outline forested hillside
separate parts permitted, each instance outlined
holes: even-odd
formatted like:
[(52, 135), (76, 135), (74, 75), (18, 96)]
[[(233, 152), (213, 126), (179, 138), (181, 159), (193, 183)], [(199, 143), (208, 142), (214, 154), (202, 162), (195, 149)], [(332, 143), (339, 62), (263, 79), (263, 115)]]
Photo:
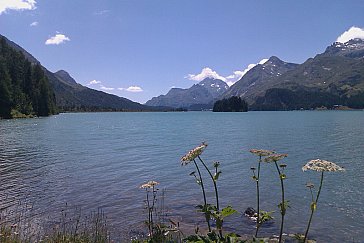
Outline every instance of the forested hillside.
[(8, 118), (26, 116), (47, 116), (56, 113), (55, 97), (48, 80), (44, 73), (40, 64), (33, 64), (29, 62), (21, 52), (16, 51), (7, 44), (5, 39), (1, 37), (0, 44), (0, 118)]

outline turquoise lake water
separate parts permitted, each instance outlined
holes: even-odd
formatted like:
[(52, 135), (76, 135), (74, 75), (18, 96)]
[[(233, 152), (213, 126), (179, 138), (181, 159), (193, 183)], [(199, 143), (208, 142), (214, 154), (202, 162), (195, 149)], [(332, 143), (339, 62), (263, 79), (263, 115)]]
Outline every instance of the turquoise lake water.
[[(32, 219), (37, 222), (55, 220), (67, 203), (68, 207), (78, 207), (87, 212), (102, 208), (115, 232), (121, 232), (127, 238), (140, 229), (146, 217), (143, 207), (144, 192), (137, 187), (149, 180), (156, 180), (165, 191), (165, 212), (187, 228), (192, 228), (197, 224), (204, 226), (203, 219), (197, 215), (193, 206), (202, 203), (200, 189), (189, 174), (193, 169), (192, 164), (181, 168), (180, 157), (205, 140), (209, 145), (201, 157), (212, 166), (212, 161), (220, 161), (222, 173), (219, 182), (219, 188), (222, 206), (231, 205), (241, 213), (249, 206), (255, 206), (255, 183), (251, 178), (250, 167), (255, 166), (257, 158), (248, 152), (253, 148), (271, 149), (289, 155), (286, 159), (286, 197), (291, 206), (287, 211), (284, 233), (304, 232), (309, 215), (310, 194), (305, 185), (308, 180), (318, 184), (320, 173), (302, 172), (301, 167), (309, 160), (319, 158), (335, 162), (347, 169), (346, 173), (326, 173), (323, 188), (311, 228), (311, 236), (321, 242), (363, 242), (364, 236), (364, 111), (294, 111), (282, 112), (217, 113), (207, 112), (165, 113), (92, 113), (62, 114), (46, 118), (14, 120), (0, 120), (0, 208), (14, 205), (23, 200), (29, 201), (33, 206)], [(275, 211), (275, 222), (267, 225), (261, 229), (262, 235), (278, 234), (280, 214), (277, 205), (280, 200), (280, 185), (275, 169), (272, 164), (263, 164), (262, 169), (261, 191), (262, 209)], [(254, 232), (254, 224), (239, 213), (225, 220), (227, 229), (233, 229), (239, 233), (249, 234)], [(208, 185), (208, 196), (213, 196), (212, 185)]]

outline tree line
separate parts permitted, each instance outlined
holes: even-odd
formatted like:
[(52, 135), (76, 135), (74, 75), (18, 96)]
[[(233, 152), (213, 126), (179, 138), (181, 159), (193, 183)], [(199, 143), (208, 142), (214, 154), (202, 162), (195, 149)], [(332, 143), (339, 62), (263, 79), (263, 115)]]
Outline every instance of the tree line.
[(0, 40), (0, 118), (10, 118), (22, 116), (48, 116), (57, 112), (55, 96), (47, 78), (40, 64), (39, 63), (35, 64), (30, 62), (25, 58), (24, 54), (19, 51), (17, 51), (7, 44), (6, 40), (2, 37)]
[(225, 99), (219, 100), (215, 102), (213, 108), (213, 112), (247, 112), (248, 110), (248, 106), (247, 102), (239, 97), (235, 96), (232, 96), (232, 97)]

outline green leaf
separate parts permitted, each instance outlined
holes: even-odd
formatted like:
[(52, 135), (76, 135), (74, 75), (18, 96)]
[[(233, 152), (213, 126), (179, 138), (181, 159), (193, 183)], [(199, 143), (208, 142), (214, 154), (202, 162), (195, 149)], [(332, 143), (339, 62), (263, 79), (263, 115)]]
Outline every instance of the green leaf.
[(217, 181), (219, 177), (222, 172), (221, 171), (217, 171), (219, 172), (215, 173), (213, 177), (214, 181)]
[(217, 207), (215, 205), (207, 204), (207, 210), (212, 211), (213, 211), (217, 212)]
[(238, 239), (240, 236), (240, 235), (233, 233), (229, 233), (225, 235), (225, 241), (222, 242), (231, 243), (245, 242), (246, 241), (242, 241)]
[(316, 210), (317, 206), (318, 205), (314, 202), (312, 202), (310, 206), (311, 210), (314, 211)]
[(204, 243), (204, 242), (199, 236), (195, 235), (191, 235), (184, 239), (184, 242), (189, 242), (193, 243), (191, 242), (198, 243)]
[(260, 214), (260, 220), (259, 224), (261, 225), (266, 222), (271, 220), (275, 218), (272, 217), (272, 213), (273, 215), (274, 211), (266, 212), (268, 211), (262, 211), (261, 209)]
[(289, 203), (289, 201), (284, 201), (282, 204), (282, 201), (279, 205), (278, 203), (278, 207), (283, 215), (284, 214), (285, 214), (287, 208), (290, 208)]
[(225, 235), (228, 237), (233, 237), (236, 238), (241, 236), (235, 233), (229, 233)]
[(222, 218), (228, 217), (229, 216), (237, 212), (237, 211), (230, 206), (228, 206), (222, 209), (221, 214)]
[(207, 233), (208, 239), (213, 242), (217, 242), (218, 241), (218, 237), (216, 233), (217, 232), (212, 231), (214, 232)]

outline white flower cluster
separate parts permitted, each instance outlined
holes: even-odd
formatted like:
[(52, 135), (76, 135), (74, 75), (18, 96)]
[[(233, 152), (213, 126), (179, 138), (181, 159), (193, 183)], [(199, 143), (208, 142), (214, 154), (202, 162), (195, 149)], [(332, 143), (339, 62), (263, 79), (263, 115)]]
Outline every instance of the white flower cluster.
[(315, 171), (324, 172), (322, 171), (329, 172), (334, 172), (341, 171), (345, 171), (345, 169), (332, 162), (330, 162), (325, 160), (317, 159), (309, 161), (306, 165), (305, 164), (302, 168), (303, 171), (311, 170)]
[(195, 159), (202, 154), (202, 153), (207, 146), (207, 144), (203, 142), (202, 144), (191, 150), (184, 156), (181, 159), (181, 164), (183, 165), (187, 165), (187, 164)]

